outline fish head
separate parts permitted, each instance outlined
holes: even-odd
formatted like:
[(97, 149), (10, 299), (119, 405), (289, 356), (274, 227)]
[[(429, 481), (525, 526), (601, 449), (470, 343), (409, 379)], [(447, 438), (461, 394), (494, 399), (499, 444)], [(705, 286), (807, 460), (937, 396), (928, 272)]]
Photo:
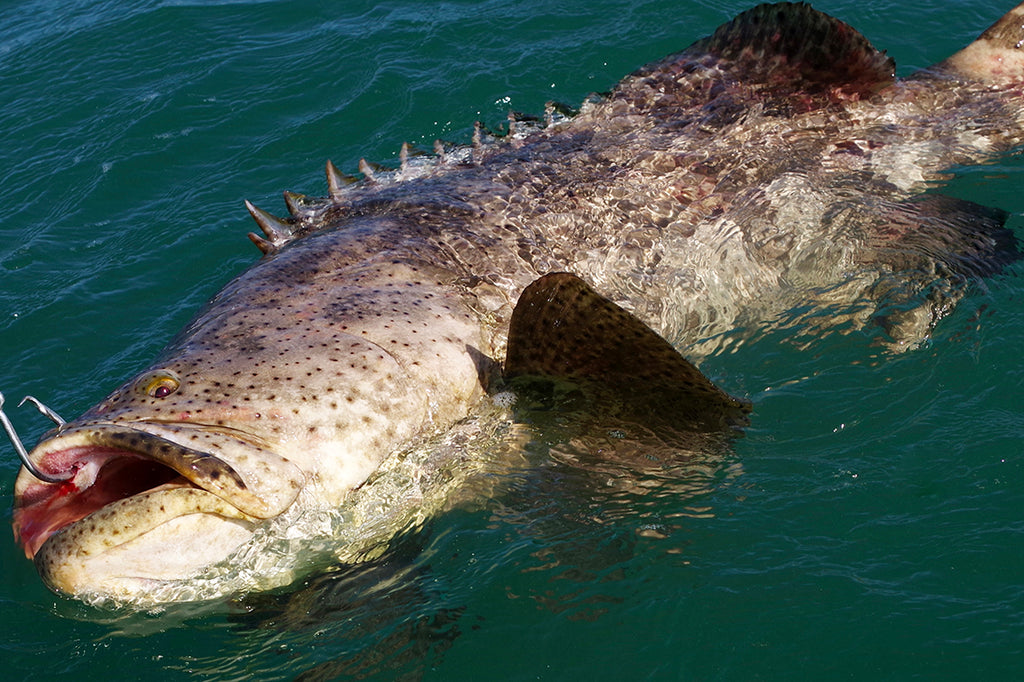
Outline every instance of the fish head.
[[(299, 248), (282, 248), (228, 284), (167, 346), (156, 361), (75, 420), (47, 433), (27, 457), (49, 482), (23, 469), (16, 484), (13, 523), (17, 538), (52, 589), (78, 597), (85, 593), (104, 593), (121, 602), (144, 602), (148, 583), (200, 579), (254, 552), (260, 541), (276, 534), (302, 535), (288, 524), (298, 515), (308, 518), (340, 508), (379, 468), (382, 461), (414, 440), (461, 419), (482, 394), (482, 378), (491, 362), (487, 353), (467, 353), (467, 347), (480, 348), (479, 325), (459, 291), (440, 275), (427, 277), (428, 264), (411, 266), (387, 253), (380, 259), (323, 255), (352, 248), (351, 230), (322, 230), (296, 241)], [(305, 562), (304, 551), (289, 549), (297, 566)]]
[[(310, 260), (286, 251), (233, 281), (171, 342), (156, 361), (81, 416), (46, 434), (28, 456), (38, 471), (64, 481), (44, 482), (23, 468), (16, 484), (13, 522), (17, 538), (52, 589), (79, 597), (85, 591), (127, 596), (121, 601), (136, 601), (148, 581), (190, 579), (237, 550), (286, 512), (336, 508), (376, 470), (383, 458), (423, 429), (435, 392), (418, 381), (416, 371), (430, 366), (426, 354), (448, 370), (434, 382), (462, 380), (478, 391), (476, 368), (464, 352), (451, 362), (439, 343), (408, 330), (403, 338), (387, 316), (365, 316), (363, 311), (388, 306), (432, 316), (445, 310), (418, 301), (422, 291), (402, 283), (322, 290), (336, 279), (320, 277), (307, 284), (295, 271)], [(384, 344), (423, 353), (402, 365), (400, 351), (383, 349)], [(288, 283), (280, 285), (283, 270), (288, 271)], [(430, 301), (448, 304), (440, 293)]]
[(293, 504), (307, 481), (306, 472), (290, 458), (289, 433), (277, 434), (262, 424), (259, 408), (240, 407), (221, 395), (210, 398), (223, 376), (180, 359), (155, 366), (134, 377), (77, 420), (64, 424), (45, 435), (29, 455), (39, 470), (67, 479), (56, 482), (41, 481), (23, 467), (16, 482), (13, 521), (15, 534), (29, 558), (33, 558), (44, 581), (55, 591), (78, 596), (90, 593), (122, 598), (146, 590), (155, 582), (193, 576), (226, 557), (249, 540), (262, 522), (279, 516)]

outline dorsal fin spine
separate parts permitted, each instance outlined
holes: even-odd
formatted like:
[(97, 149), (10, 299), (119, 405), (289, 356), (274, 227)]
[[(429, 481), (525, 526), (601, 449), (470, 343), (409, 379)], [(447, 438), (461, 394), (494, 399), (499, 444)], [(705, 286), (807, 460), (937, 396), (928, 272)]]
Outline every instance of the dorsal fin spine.
[(263, 254), (269, 254), (275, 252), (277, 248), (273, 243), (250, 231), (247, 235), (250, 240), (258, 247)]
[(315, 211), (311, 209), (308, 203), (308, 198), (304, 195), (286, 190), (283, 193), (284, 200), (289, 212), (292, 217), (300, 220), (309, 218), (315, 215)]
[(399, 152), (400, 164), (400, 172), (404, 173), (408, 171), (408, 167), (410, 151), (410, 147), (407, 142), (403, 142)]
[(342, 173), (329, 159), (326, 163), (326, 175), (329, 192), (332, 199), (339, 200), (343, 195), (346, 187), (353, 184), (357, 181), (355, 177)]
[(371, 184), (376, 183), (375, 172), (371, 166), (364, 157), (359, 160), (358, 167), (359, 171), (363, 174), (367, 182)]
[(270, 241), (276, 245), (284, 242), (291, 238), (292, 234), (292, 226), (281, 219), (260, 209), (246, 199), (245, 205), (254, 220)]

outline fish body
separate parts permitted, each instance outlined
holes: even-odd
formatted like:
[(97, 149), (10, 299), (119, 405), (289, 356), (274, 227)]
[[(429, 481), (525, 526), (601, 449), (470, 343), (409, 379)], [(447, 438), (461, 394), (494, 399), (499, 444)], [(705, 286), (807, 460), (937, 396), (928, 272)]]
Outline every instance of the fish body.
[[(22, 469), (15, 486), (14, 533), (52, 589), (82, 598), (141, 604), (213, 596), (285, 582), (299, 563), (291, 541), (323, 520), (326, 552), (354, 560), (439, 508), (473, 466), (464, 443), (480, 435), (478, 416), (494, 408), (490, 396), (503, 389), (503, 359), (524, 358), (520, 373), (591, 372), (565, 359), (583, 347), (636, 349), (685, 389), (679, 402), (696, 401), (693, 429), (716, 429), (746, 412), (743, 404), (727, 397), (649, 338), (643, 329), (697, 355), (715, 350), (726, 332), (775, 324), (796, 306), (844, 310), (829, 325), (881, 323), (895, 347), (919, 342), (972, 278), (993, 273), (1018, 256), (1000, 211), (924, 193), (954, 164), (977, 163), (1012, 149), (1024, 139), (1024, 59), (1011, 47), (1024, 37), (1018, 6), (962, 53), (905, 81), (894, 81), (892, 62), (847, 25), (802, 5), (785, 3), (751, 9), (690, 48), (640, 69), (575, 115), (443, 153), (431, 162), (408, 160), (388, 174), (361, 163), (364, 180), (352, 184), (328, 164), (329, 197), (312, 198), (286, 193), (290, 217), (282, 220), (250, 207), (263, 234), (251, 236), (265, 257), (219, 292), (150, 365), (80, 417), (45, 434), (28, 458), (52, 483)], [(509, 334), (523, 290), (540, 280), (539, 301), (559, 306), (547, 326)], [(597, 320), (570, 350), (560, 328), (582, 308)], [(588, 379), (603, 380), (621, 370), (605, 366)], [(245, 579), (228, 569), (244, 564), (252, 570)], [(648, 371), (659, 391), (675, 391)], [(622, 339), (635, 333), (638, 345), (622, 348)]]

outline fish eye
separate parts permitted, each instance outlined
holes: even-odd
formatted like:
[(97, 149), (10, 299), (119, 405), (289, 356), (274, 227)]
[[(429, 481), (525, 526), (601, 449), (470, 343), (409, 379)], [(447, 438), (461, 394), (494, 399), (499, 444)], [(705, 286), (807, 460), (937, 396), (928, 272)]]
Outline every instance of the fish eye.
[(140, 377), (136, 385), (138, 390), (142, 393), (151, 397), (158, 398), (164, 398), (176, 392), (180, 386), (181, 382), (177, 375), (173, 372), (169, 370), (157, 370), (147, 373)]

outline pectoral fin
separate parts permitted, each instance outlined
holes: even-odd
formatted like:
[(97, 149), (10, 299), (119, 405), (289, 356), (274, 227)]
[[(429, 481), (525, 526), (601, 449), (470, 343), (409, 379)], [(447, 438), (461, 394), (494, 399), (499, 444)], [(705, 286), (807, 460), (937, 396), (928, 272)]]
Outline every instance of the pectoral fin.
[(505, 374), (508, 380), (526, 375), (567, 379), (585, 383), (596, 382), (633, 407), (635, 412), (642, 412), (672, 421), (676, 428), (716, 429), (744, 423), (751, 406), (733, 398), (717, 387), (669, 343), (627, 311), (597, 293), (581, 279), (568, 273), (553, 273), (540, 278), (524, 290), (511, 318)]

